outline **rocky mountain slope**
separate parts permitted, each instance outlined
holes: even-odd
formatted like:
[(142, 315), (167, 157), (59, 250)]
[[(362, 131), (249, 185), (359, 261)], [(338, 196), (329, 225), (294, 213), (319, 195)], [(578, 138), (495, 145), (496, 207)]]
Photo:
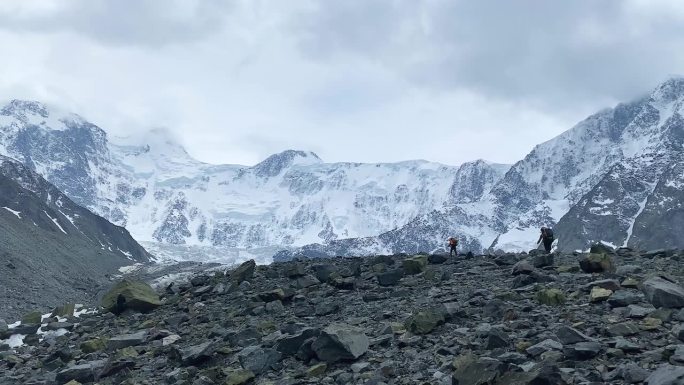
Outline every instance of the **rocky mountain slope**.
[[(451, 259), (443, 255), (403, 255), (329, 259), (323, 262), (308, 260), (257, 266), (252, 261), (224, 274), (199, 275), (164, 288), (160, 297), (146, 285), (129, 280), (121, 283), (102, 299), (106, 310), (73, 315), (73, 308), (64, 305), (53, 317), (41, 319), (40, 314), (27, 314), (21, 324), (0, 325), (0, 372), (0, 384), (176, 384), (180, 385), (247, 384), (349, 384), (528, 385), (625, 384), (676, 385), (684, 383), (684, 300), (682, 252), (675, 250), (644, 254), (627, 249), (612, 250), (597, 246), (592, 254), (506, 254), (494, 259), (479, 255), (468, 259)], [(112, 302), (120, 294), (124, 301)]]
[(598, 112), (554, 139), (536, 146), (531, 153), (511, 167), (504, 176), (477, 200), (449, 204), (421, 216), (401, 227), (378, 236), (321, 244), (308, 245), (298, 250), (281, 252), (277, 258), (287, 258), (293, 255), (368, 255), (376, 250), (413, 252), (435, 249), (448, 235), (459, 234), (463, 250), (501, 249), (506, 250), (528, 250), (534, 248), (541, 226), (555, 226), (559, 249), (569, 251), (585, 248), (594, 241), (603, 241), (619, 246), (625, 245), (643, 249), (654, 249), (664, 247), (684, 247), (684, 240), (674, 234), (684, 219), (684, 196), (681, 188), (684, 177), (684, 79), (670, 79), (657, 87), (648, 97)]
[(70, 300), (83, 302), (109, 280), (108, 275), (116, 272), (120, 266), (148, 262), (151, 256), (136, 242), (124, 228), (116, 226), (75, 204), (55, 187), (19, 162), (0, 156), (0, 242), (0, 316), (15, 316), (29, 305), (44, 309), (58, 301)]

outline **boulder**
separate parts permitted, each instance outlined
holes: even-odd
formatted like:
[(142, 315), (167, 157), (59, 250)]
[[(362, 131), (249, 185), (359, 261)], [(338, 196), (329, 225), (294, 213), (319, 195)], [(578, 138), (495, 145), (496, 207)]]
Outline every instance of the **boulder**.
[(277, 340), (275, 345), (275, 349), (281, 353), (286, 356), (290, 356), (295, 355), (304, 343), (311, 338), (318, 337), (321, 333), (320, 329), (312, 328), (306, 328), (299, 333), (295, 335), (285, 335), (281, 337)]
[(565, 346), (563, 350), (565, 357), (576, 360), (586, 360), (591, 359), (595, 357), (599, 354), (602, 349), (602, 345), (598, 342), (592, 341), (594, 342), (580, 342), (569, 346)]
[(631, 322), (623, 322), (625, 323), (620, 323), (608, 326), (606, 329), (608, 334), (612, 336), (622, 336), (635, 335), (639, 333), (640, 331), (639, 327), (635, 324)]
[(673, 308), (680, 308), (684, 307), (684, 288), (681, 286), (665, 279), (661, 277), (654, 277), (644, 281), (642, 290), (648, 301), (656, 307)]
[(428, 262), (431, 264), (441, 264), (447, 261), (448, 260), (448, 256), (444, 254), (432, 254), (428, 256)]
[(679, 340), (680, 341), (684, 342), (684, 324), (680, 324), (680, 325), (675, 326), (672, 331), (673, 336)]
[(255, 378), (255, 374), (251, 371), (242, 369), (238, 370), (228, 371), (226, 375), (225, 385), (242, 385), (247, 384)]
[(125, 279), (117, 284), (108, 292), (102, 297), (101, 306), (106, 310), (118, 314), (127, 309), (142, 312), (152, 311), (161, 305), (158, 294), (147, 284), (143, 282), (129, 279)]
[(576, 329), (568, 326), (561, 326), (555, 333), (561, 343), (566, 345), (578, 343), (583, 342), (594, 342), (595, 340), (587, 336)]
[(567, 384), (563, 379), (562, 374), (558, 366), (546, 363), (542, 363), (539, 367), (536, 367), (527, 372), (521, 371), (510, 371), (502, 375), (496, 384), (507, 385), (563, 385)]
[(563, 345), (559, 342), (551, 339), (547, 339), (527, 348), (526, 353), (534, 357), (540, 356), (543, 353), (553, 350), (559, 351), (563, 349)]
[(554, 266), (554, 254), (548, 253), (544, 253), (546, 254), (539, 254), (533, 257), (533, 262), (534, 267), (539, 268), (550, 266)]
[(333, 323), (324, 329), (319, 337), (313, 343), (311, 347), (314, 352), (319, 359), (328, 363), (332, 363), (344, 360), (355, 360), (364, 354), (369, 349), (369, 340), (361, 328), (341, 323)]
[(404, 324), (405, 328), (412, 333), (417, 334), (428, 334), (438, 326), (445, 322), (444, 314), (440, 311), (436, 309), (427, 309), (429, 310), (420, 311), (414, 314), (407, 319)]
[(299, 263), (290, 263), (284, 267), (283, 273), (285, 277), (293, 279), (296, 278), (304, 276), (306, 273), (305, 267), (303, 264)]
[(512, 267), (511, 274), (515, 276), (523, 274), (528, 275), (534, 272), (534, 267), (527, 260), (523, 260), (518, 262)]
[(91, 353), (105, 350), (108, 341), (104, 338), (97, 338), (93, 339), (87, 340), (80, 344), (80, 348), (82, 352), (87, 353)]
[(246, 281), (252, 278), (254, 274), (256, 267), (256, 262), (253, 260), (248, 260), (240, 265), (240, 266), (231, 272), (229, 276), (229, 280), (234, 283), (238, 285), (244, 281)]
[(33, 311), (24, 315), (21, 320), (22, 325), (23, 324), (41, 324), (42, 319), (42, 315), (41, 313), (37, 311)]
[(404, 275), (404, 269), (394, 269), (383, 273), (377, 274), (377, 278), (379, 286), (393, 286), (397, 284), (401, 279)]
[(319, 264), (311, 266), (313, 271), (316, 277), (320, 282), (327, 282), (330, 278), (332, 274), (336, 272), (336, 268), (332, 265), (328, 264)]
[(640, 303), (644, 298), (642, 294), (638, 292), (627, 290), (618, 290), (612, 294), (608, 300), (608, 304), (612, 307), (626, 307), (630, 305)]
[(557, 306), (565, 304), (565, 296), (563, 292), (558, 289), (552, 288), (550, 289), (542, 289), (536, 293), (536, 297), (537, 301), (541, 304), (552, 306)]
[(665, 364), (657, 369), (645, 380), (645, 384), (650, 385), (680, 385), (684, 383), (684, 366), (676, 366)]
[(453, 383), (460, 385), (479, 385), (494, 384), (494, 382), (501, 372), (503, 364), (498, 360), (478, 358), (471, 354), (465, 354), (456, 358), (453, 363), (454, 371), (452, 378)]
[(618, 281), (613, 279), (604, 279), (602, 280), (594, 281), (581, 287), (582, 291), (589, 292), (595, 287), (601, 287), (599, 288), (610, 290), (614, 292), (620, 289), (620, 285)]
[(404, 273), (407, 275), (413, 275), (418, 274), (424, 271), (427, 265), (428, 261), (427, 256), (421, 255), (416, 255), (416, 256), (404, 259), (403, 264)]
[(590, 295), (590, 299), (592, 303), (606, 301), (613, 293), (613, 291), (596, 286), (592, 288)]
[(190, 282), (192, 286), (197, 287), (205, 286), (209, 283), (210, 277), (202, 274), (203, 275), (198, 275), (191, 278)]
[(196, 365), (211, 358), (215, 351), (215, 347), (213, 341), (208, 341), (201, 344), (191, 346), (184, 348), (173, 347), (171, 351), (172, 357), (183, 366)]
[(138, 331), (140, 332), (130, 334), (126, 334), (117, 336), (110, 338), (107, 342), (107, 348), (110, 350), (116, 350), (128, 347), (140, 345), (146, 341), (148, 335), (147, 331)]
[(615, 250), (611, 247), (605, 244), (601, 243), (595, 243), (590, 246), (590, 253), (599, 254), (613, 254)]
[(591, 253), (587, 255), (580, 259), (579, 263), (581, 270), (587, 273), (592, 273), (615, 272), (615, 266), (612, 257), (608, 254), (602, 253), (600, 254), (596, 253)]
[(8, 337), (9, 337), (9, 330), (8, 325), (4, 319), (0, 319), (0, 339), (4, 339)]
[(282, 357), (281, 353), (273, 349), (263, 348), (256, 346), (251, 346), (244, 349), (238, 354), (238, 358), (243, 368), (254, 373), (254, 374), (258, 375), (270, 369), (279, 362)]
[(297, 278), (297, 287), (300, 288), (306, 288), (317, 285), (321, 283), (317, 278), (309, 274), (304, 274), (306, 275)]
[(499, 256), (494, 259), (494, 263), (500, 266), (510, 266), (515, 265), (518, 261), (518, 257), (516, 254), (508, 253), (503, 255)]

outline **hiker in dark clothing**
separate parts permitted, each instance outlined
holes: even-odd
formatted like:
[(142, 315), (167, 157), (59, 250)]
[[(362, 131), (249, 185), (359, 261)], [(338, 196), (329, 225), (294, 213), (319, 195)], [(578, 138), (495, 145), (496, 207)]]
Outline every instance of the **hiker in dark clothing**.
[(539, 246), (539, 243), (543, 241), (544, 249), (548, 254), (551, 250), (552, 244), (554, 240), (554, 236), (553, 232), (551, 228), (543, 227), (541, 229), (541, 233), (537, 243)]
[(458, 239), (454, 237), (450, 237), (449, 239), (448, 237), (448, 243), (450, 247), (450, 256), (454, 255), (458, 256), (458, 254), (456, 248), (458, 244)]

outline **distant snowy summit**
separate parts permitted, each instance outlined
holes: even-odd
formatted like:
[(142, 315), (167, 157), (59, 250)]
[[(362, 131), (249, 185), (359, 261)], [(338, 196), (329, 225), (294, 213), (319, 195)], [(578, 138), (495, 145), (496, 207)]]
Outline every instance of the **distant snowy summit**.
[(117, 224), (123, 225), (139, 240), (185, 245), (299, 249), (328, 255), (428, 251), (442, 246), (447, 236), (458, 235), (463, 250), (527, 250), (534, 247), (541, 226), (555, 226), (561, 249), (575, 250), (597, 240), (643, 248), (684, 246), (669, 230), (682, 220), (681, 195), (682, 168), (684, 79), (671, 79), (658, 86), (649, 96), (596, 113), (552, 140), (538, 145), (523, 159), (512, 166), (475, 161), (456, 167), (423, 161), (374, 164), (346, 163), (325, 163), (313, 152), (289, 150), (273, 155), (254, 166), (205, 164), (194, 159), (162, 129), (134, 138), (111, 138), (100, 128), (74, 114), (61, 113), (34, 102), (12, 101), (0, 111), (0, 153), (15, 158), (43, 175), (74, 200)]
[[(232, 165), (211, 165), (194, 160), (163, 128), (128, 138), (111, 137), (95, 125), (84, 120), (69, 119), (70, 114), (54, 111), (40, 103), (12, 101), (0, 128), (0, 152), (19, 160), (40, 173), (79, 203), (114, 222), (124, 226), (139, 240), (184, 245), (213, 245), (245, 248), (295, 246), (344, 238), (373, 236), (404, 225), (414, 218), (448, 204), (477, 200), (509, 167), (479, 161), (456, 167), (421, 161), (380, 164), (340, 163), (326, 164), (313, 152), (289, 150), (270, 156), (254, 166)], [(29, 108), (9, 108), (12, 106), (33, 106)], [(49, 123), (59, 127), (53, 130)]]

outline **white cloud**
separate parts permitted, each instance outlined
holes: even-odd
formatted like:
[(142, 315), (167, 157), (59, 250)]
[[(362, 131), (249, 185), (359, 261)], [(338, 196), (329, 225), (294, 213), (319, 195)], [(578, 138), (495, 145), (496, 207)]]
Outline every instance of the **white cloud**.
[(521, 158), (537, 143), (549, 139), (596, 110), (639, 95), (684, 66), (684, 54), (679, 48), (684, 39), (679, 27), (684, 14), (679, 2), (658, 0), (547, 2), (456, 2), (441, 0), (371, 0), (282, 2), (271, 0), (211, 1), (135, 1), (74, 0), (68, 1), (0, 2), (1, 98), (34, 98), (63, 106), (118, 134), (162, 125), (174, 131), (194, 156), (207, 162), (253, 164), (274, 152), (289, 148), (314, 150), (326, 161), (391, 161), (420, 158), (454, 164), (477, 158), (510, 163)]

